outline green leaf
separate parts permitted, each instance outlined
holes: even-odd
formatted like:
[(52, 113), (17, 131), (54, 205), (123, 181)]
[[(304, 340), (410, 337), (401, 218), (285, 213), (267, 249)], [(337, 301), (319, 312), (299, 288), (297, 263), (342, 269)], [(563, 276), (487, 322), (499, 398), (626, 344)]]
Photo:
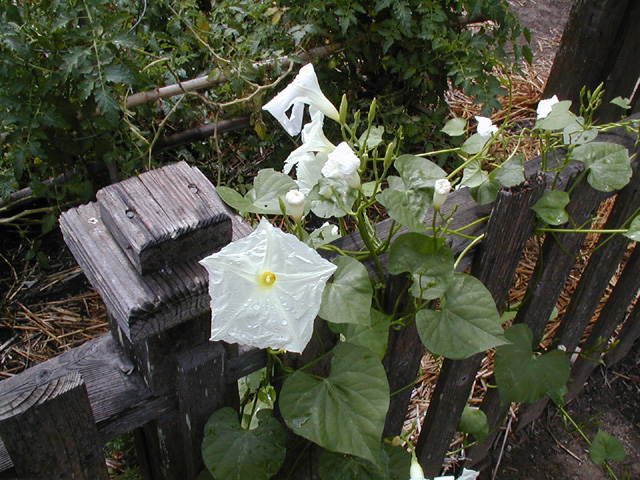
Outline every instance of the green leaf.
[(333, 281), (327, 283), (323, 292), (321, 307), (318, 315), (325, 320), (335, 323), (352, 323), (364, 325), (370, 324), (370, 313), (373, 290), (368, 273), (363, 264), (351, 257), (342, 256), (335, 258), (332, 262), (338, 267), (333, 276)]
[(623, 97), (619, 96), (615, 98), (609, 103), (611, 103), (622, 108), (626, 110), (631, 108), (630, 99), (626, 98), (621, 98)]
[(391, 480), (405, 480), (410, 477), (411, 455), (407, 452), (405, 448), (400, 447), (396, 447), (384, 442), (383, 447), (389, 458), (389, 476)]
[(482, 151), (487, 143), (491, 140), (491, 135), (483, 136), (476, 133), (471, 136), (465, 141), (461, 147), (461, 150), (469, 155), (473, 155), (477, 154)]
[(384, 190), (376, 196), (377, 201), (385, 207), (390, 217), (405, 227), (414, 232), (422, 232), (426, 231), (426, 227), (424, 223), (426, 212), (430, 205), (433, 197), (424, 192), (415, 191), (407, 188), (401, 177), (390, 176), (386, 178), (390, 187)]
[(254, 188), (247, 193), (246, 197), (256, 208), (262, 210), (254, 213), (275, 214), (281, 213), (279, 196), (283, 198), (290, 190), (299, 188), (294, 180), (286, 174), (276, 171), (273, 169), (269, 168), (260, 170), (253, 183)]
[(401, 155), (393, 164), (402, 177), (388, 176), (389, 187), (376, 196), (377, 200), (386, 207), (390, 216), (395, 220), (414, 232), (422, 232), (426, 230), (424, 222), (426, 211), (432, 203), (434, 186), (436, 180), (446, 177), (446, 173), (438, 166), (432, 162), (423, 158), (412, 155)]
[(597, 465), (603, 465), (605, 461), (611, 460), (618, 461), (624, 461), (626, 454), (623, 444), (617, 438), (599, 429), (591, 444), (589, 454), (592, 461)]
[(577, 121), (567, 126), (563, 129), (563, 142), (567, 145), (580, 145), (588, 143), (592, 141), (597, 137), (598, 133), (597, 129), (593, 128), (585, 129), (583, 125), (584, 120), (582, 117), (578, 117)]
[(544, 118), (537, 121), (534, 128), (551, 131), (556, 130), (562, 130), (567, 126), (575, 122), (577, 118), (573, 113), (569, 111), (572, 103), (571, 101), (565, 100), (566, 101), (561, 101), (553, 105), (550, 113)]
[[(364, 145), (366, 151), (370, 151), (382, 143), (383, 137), (385, 130), (381, 125), (377, 127), (372, 127), (366, 140), (366, 145)], [(358, 141), (360, 145), (364, 144), (366, 136), (366, 130), (361, 136)]]
[(406, 233), (397, 237), (391, 246), (388, 264), (390, 273), (395, 274), (406, 272), (412, 273), (413, 283), (411, 287), (411, 294), (417, 298), (428, 299), (436, 299), (443, 295), (454, 275), (454, 260), (452, 251), (442, 238), (438, 239), (418, 233)]
[(556, 349), (540, 355), (535, 354), (532, 349), (533, 336), (530, 328), (523, 324), (515, 324), (505, 332), (506, 338), (513, 343), (497, 347), (494, 371), (502, 404), (513, 402), (525, 403), (537, 401), (550, 393), (555, 392), (564, 387), (569, 379), (570, 371), (570, 363), (569, 356), (563, 351)]
[(594, 189), (606, 192), (609, 192), (620, 189), (629, 183), (632, 173), (630, 159), (627, 148), (622, 145), (604, 142), (594, 142), (576, 147), (573, 152), (573, 158), (586, 164), (589, 169), (588, 182)]
[(508, 342), (504, 336), (495, 302), (489, 292), (479, 280), (469, 275), (456, 273), (447, 288), (441, 300), (440, 310), (427, 309), (418, 311), (416, 315), (416, 324), (422, 342), (431, 353), (454, 359), (463, 359), (475, 354)]
[(524, 160), (524, 155), (522, 154), (515, 155), (505, 162), (497, 169), (491, 172), (495, 180), (499, 181), (502, 186), (509, 188), (521, 184), (525, 179), (525, 173), (523, 164)]
[(237, 412), (228, 406), (214, 412), (205, 426), (205, 434), (202, 445), (202, 453), (205, 464), (214, 477), (232, 480), (243, 480), (247, 478), (258, 479), (269, 479), (279, 470), (284, 460), (286, 451), (286, 434), (279, 422), (266, 411), (259, 412), (259, 426), (252, 430), (245, 430), (239, 424)]
[(469, 188), (478, 187), (489, 179), (489, 174), (482, 170), (482, 161), (483, 160), (479, 159), (472, 162), (465, 168), (463, 172), (463, 176), (461, 181), (461, 185), (469, 187)]
[(351, 323), (331, 324), (332, 330), (343, 335), (347, 342), (360, 346), (367, 347), (371, 349), (382, 360), (386, 352), (389, 333), (391, 316), (371, 308), (370, 321), (368, 324), (355, 324)]
[(640, 241), (640, 215), (637, 215), (632, 221), (627, 232), (623, 235), (634, 241)]
[(457, 118), (450, 119), (440, 131), (452, 137), (464, 135), (467, 123), (465, 119), (460, 117), (455, 117)]
[(473, 435), (475, 439), (481, 442), (489, 433), (489, 428), (486, 414), (481, 409), (465, 406), (458, 424), (458, 430), (461, 432)]
[(561, 225), (565, 223), (570, 219), (565, 209), (570, 199), (568, 193), (563, 191), (549, 191), (544, 194), (536, 203), (532, 208), (543, 221), (550, 225)]
[(244, 197), (232, 189), (222, 186), (217, 187), (216, 190), (223, 201), (236, 210), (240, 212), (263, 214), (281, 214), (280, 201), (290, 190), (297, 189), (297, 183), (287, 175), (270, 168), (261, 170), (254, 180), (254, 188)]
[(384, 456), (377, 464), (359, 457), (337, 453), (326, 450), (323, 451), (318, 462), (318, 473), (321, 480), (385, 480), (389, 478), (388, 458), (385, 453), (381, 448), (380, 452)]
[(389, 404), (389, 387), (385, 370), (377, 356), (369, 349), (346, 343), (340, 343), (333, 350), (334, 355), (330, 376), (324, 379), (309, 375), (301, 371), (297, 371), (284, 382), (280, 397), (280, 410), (288, 427), (297, 434), (333, 451), (359, 456), (375, 463), (379, 462), (380, 441)]

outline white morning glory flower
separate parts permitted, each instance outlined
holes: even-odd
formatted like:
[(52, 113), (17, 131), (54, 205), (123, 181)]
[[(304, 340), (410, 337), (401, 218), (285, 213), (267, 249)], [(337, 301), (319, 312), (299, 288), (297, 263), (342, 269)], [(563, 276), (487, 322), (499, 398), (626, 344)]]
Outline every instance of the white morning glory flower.
[(209, 290), (212, 311), (211, 340), (220, 340), (263, 348), (282, 349), (298, 353), (302, 352), (312, 336), (314, 320), (319, 310), (325, 284), (337, 267), (321, 257), (318, 253), (291, 234), (287, 234), (276, 228), (263, 218), (255, 231), (246, 237), (228, 245), (218, 252), (199, 261), (209, 272)]
[(552, 110), (553, 105), (560, 102), (556, 94), (549, 99), (541, 100), (538, 105), (536, 111), (538, 120), (546, 118)]
[(360, 178), (357, 171), (360, 166), (360, 160), (347, 143), (343, 141), (332, 152), (328, 154), (327, 161), (321, 171), (326, 178), (337, 180), (345, 180), (350, 187), (355, 188), (360, 188)]
[[(301, 131), (304, 112), (304, 104), (312, 106), (334, 120), (339, 122), (339, 113), (335, 107), (324, 95), (321, 90), (312, 64), (309, 63), (301, 68), (298, 74), (290, 84), (263, 107), (273, 115), (290, 135), (297, 135)], [(291, 115), (286, 115), (291, 108)]]
[(328, 140), (324, 134), (323, 129), (324, 114), (311, 106), (310, 109), (311, 117), (312, 121), (304, 126), (302, 133), (302, 145), (292, 152), (285, 161), (283, 172), (289, 174), (293, 167), (311, 152), (324, 152), (328, 153), (334, 150), (335, 146)]
[(412, 458), (410, 469), (410, 477), (412, 477), (408, 480), (425, 480), (424, 473), (422, 468), (415, 457), (413, 455)]
[(433, 206), (435, 210), (439, 211), (446, 199), (448, 195), (451, 190), (451, 184), (447, 178), (437, 179), (434, 185)]
[(305, 194), (297, 190), (290, 190), (285, 196), (285, 205), (288, 213), (296, 222), (300, 221), (304, 214)]
[(498, 131), (498, 127), (493, 124), (490, 118), (485, 117), (481, 116), (475, 116), (476, 121), (478, 122), (477, 129), (477, 133), (481, 136), (486, 137), (492, 135)]

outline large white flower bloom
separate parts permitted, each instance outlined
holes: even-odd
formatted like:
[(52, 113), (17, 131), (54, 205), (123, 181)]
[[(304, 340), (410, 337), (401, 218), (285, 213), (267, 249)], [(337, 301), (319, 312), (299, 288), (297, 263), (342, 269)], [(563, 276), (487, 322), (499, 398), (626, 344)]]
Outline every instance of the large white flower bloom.
[(310, 107), (311, 118), (311, 122), (306, 124), (302, 131), (302, 140), (303, 144), (291, 153), (285, 161), (283, 172), (289, 174), (293, 167), (310, 153), (315, 152), (324, 152), (328, 153), (334, 150), (335, 146), (328, 140), (324, 134), (323, 129), (324, 114), (315, 108)]
[(302, 352), (312, 336), (314, 320), (319, 310), (323, 291), (326, 283), (337, 267), (323, 258), (314, 250), (293, 236), (276, 229), (264, 217), (255, 231), (246, 237), (228, 245), (218, 252), (200, 261), (209, 273), (209, 291), (212, 311), (211, 340), (220, 340), (263, 348), (284, 349), (294, 352)]
[[(339, 113), (335, 107), (324, 95), (321, 90), (312, 64), (309, 63), (301, 68), (298, 74), (290, 84), (263, 107), (273, 115), (290, 135), (297, 135), (301, 131), (304, 112), (304, 104), (312, 106), (334, 120), (339, 122)], [(286, 115), (291, 108), (291, 115)]]
[(326, 162), (321, 171), (326, 178), (337, 180), (344, 180), (353, 188), (360, 188), (360, 179), (357, 171), (360, 166), (360, 160), (350, 147), (348, 143), (343, 141), (329, 154)]
[(485, 117), (481, 116), (475, 116), (476, 121), (478, 122), (477, 129), (477, 133), (481, 136), (486, 137), (492, 135), (498, 131), (498, 127), (493, 124), (490, 118)]
[(553, 105), (560, 102), (556, 94), (549, 99), (541, 100), (538, 105), (536, 111), (538, 120), (546, 118), (552, 110)]

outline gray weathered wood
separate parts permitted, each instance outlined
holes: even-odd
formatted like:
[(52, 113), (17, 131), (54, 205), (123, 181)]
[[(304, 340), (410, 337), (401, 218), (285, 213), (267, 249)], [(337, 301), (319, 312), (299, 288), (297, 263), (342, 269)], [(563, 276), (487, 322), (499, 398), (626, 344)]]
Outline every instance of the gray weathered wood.
[(640, 304), (636, 304), (626, 320), (619, 334), (619, 342), (616, 347), (605, 356), (605, 361), (608, 367), (611, 367), (624, 358), (632, 348), (635, 343), (640, 337)]
[[(100, 294), (113, 321), (112, 328), (131, 341), (137, 342), (204, 313), (209, 310), (208, 281), (205, 269), (194, 259), (166, 268), (157, 273), (141, 276), (132, 265), (102, 221), (98, 207), (94, 202), (65, 212), (60, 219), (61, 229), (66, 243), (92, 285)], [(232, 218), (233, 239), (242, 238), (253, 230), (235, 214)]]
[[(534, 346), (538, 344), (542, 336), (544, 329), (561, 293), (585, 239), (586, 234), (576, 233), (563, 233), (547, 236), (539, 254), (537, 263), (528, 285), (527, 292), (515, 318), (515, 323), (524, 323), (532, 330)], [(509, 407), (501, 404), (498, 389), (489, 389), (480, 408), (487, 414), (490, 433), (483, 441), (469, 449), (467, 465), (473, 466), (485, 457), (499, 432), (498, 428), (504, 419)], [(592, 218), (605, 196), (591, 188), (585, 179), (580, 180), (581, 168), (573, 171), (574, 178), (570, 179), (569, 186), (573, 186), (575, 181), (580, 182), (573, 188), (572, 199), (566, 210), (577, 224), (582, 224)]]
[[(224, 347), (219, 343), (209, 342), (182, 354), (177, 359), (178, 367), (177, 371), (178, 379), (176, 387), (186, 463), (186, 469), (183, 480), (195, 480), (204, 467), (201, 449), (202, 442), (204, 435), (204, 427), (209, 418), (214, 411), (228, 404), (227, 399), (227, 385), (225, 372), (227, 357)], [(237, 395), (237, 389), (230, 389)]]
[(96, 195), (102, 221), (139, 274), (153, 273), (189, 259), (199, 260), (231, 241), (231, 221), (229, 213), (210, 182), (198, 169), (190, 167), (183, 161), (172, 165), (146, 172), (99, 190)]
[[(622, 109), (609, 104), (610, 100), (618, 96), (628, 98), (633, 95), (640, 72), (640, 63), (636, 61), (640, 47), (640, 36), (636, 33), (640, 22), (640, 4), (634, 0), (577, 0), (572, 9), (543, 96), (547, 99), (556, 93), (562, 100), (572, 100), (575, 113), (580, 103), (579, 92), (585, 86), (592, 92), (600, 83), (604, 83), (605, 92), (603, 105), (597, 112), (598, 117), (606, 121), (617, 120), (623, 113)], [(634, 113), (640, 109), (640, 96), (636, 90), (636, 96), (632, 100)]]
[[(499, 192), (486, 232), (485, 237), (473, 261), (471, 272), (475, 277), (482, 281), (494, 298), (497, 308), (501, 311), (527, 239), (532, 234), (533, 222), (535, 215), (531, 208), (543, 194), (546, 184), (543, 176), (534, 176), (520, 186)], [(467, 402), (471, 389), (484, 354), (478, 354), (464, 360), (453, 360), (445, 359), (431, 401), (416, 448), (416, 453), (427, 477), (433, 477), (440, 472), (444, 457), (456, 430), (458, 420)]]
[[(583, 351), (587, 351), (599, 345), (601, 349), (606, 348), (608, 341), (616, 328), (624, 320), (626, 311), (636, 295), (640, 286), (640, 248), (636, 247), (627, 262), (610, 296), (602, 310), (587, 339), (581, 346)], [(600, 357), (594, 353), (594, 360), (578, 356), (572, 367), (571, 377), (572, 381), (569, 385), (569, 390), (565, 397), (565, 401), (569, 401), (577, 395), (583, 387), (589, 376), (598, 364), (595, 360)]]
[(0, 432), (18, 474), (21, 478), (36, 479), (65, 479), (72, 478), (92, 480), (109, 478), (101, 447), (100, 436), (94, 422), (89, 400), (80, 372), (74, 371), (50, 380), (40, 388), (3, 396), (0, 405)]

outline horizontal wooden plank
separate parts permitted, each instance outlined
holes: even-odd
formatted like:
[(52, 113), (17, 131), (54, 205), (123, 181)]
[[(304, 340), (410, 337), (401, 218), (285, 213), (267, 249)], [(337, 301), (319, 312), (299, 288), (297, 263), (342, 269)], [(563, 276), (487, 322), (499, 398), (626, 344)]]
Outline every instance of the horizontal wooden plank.
[[(209, 308), (208, 281), (205, 269), (199, 265), (196, 259), (188, 260), (153, 274), (141, 276), (133, 266), (102, 220), (99, 209), (94, 202), (66, 211), (60, 218), (61, 230), (67, 245), (90, 282), (102, 298), (109, 313), (119, 328), (129, 340), (136, 341), (160, 332), (206, 312)], [(253, 230), (236, 215), (232, 213), (232, 238), (237, 239), (245, 236)]]
[(141, 274), (151, 273), (191, 258), (201, 259), (231, 241), (231, 222), (228, 209), (219, 197), (210, 181), (197, 169), (181, 162), (156, 169), (106, 187), (97, 192), (96, 196), (102, 220), (136, 269)]

